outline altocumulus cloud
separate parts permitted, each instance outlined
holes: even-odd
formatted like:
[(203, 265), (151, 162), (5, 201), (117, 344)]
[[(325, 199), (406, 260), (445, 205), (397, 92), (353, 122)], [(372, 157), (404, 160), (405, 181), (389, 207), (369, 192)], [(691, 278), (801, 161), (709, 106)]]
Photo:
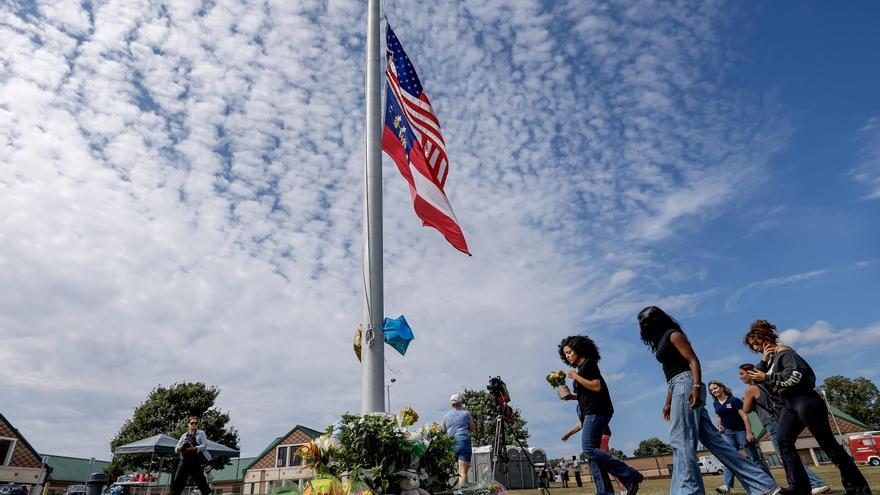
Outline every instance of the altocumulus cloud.
[[(5, 2), (0, 9), (3, 73), (0, 84), (0, 285), (0, 359), (11, 372), (4, 381), (4, 410), (39, 450), (104, 457), (110, 437), (152, 386), (198, 379), (224, 388), (220, 401), (241, 431), (245, 453), (256, 453), (294, 422), (321, 428), (343, 411), (359, 408), (359, 370), (349, 340), (360, 314), (363, 1), (208, 2), (113, 0), (102, 2)], [(589, 4), (578, 2), (439, 0), (411, 14), (403, 0), (388, 2), (387, 14), (413, 59), (444, 126), (452, 169), (446, 186), (475, 256), (467, 259), (445, 244), (436, 232), (418, 226), (404, 185), (390, 165), (385, 167), (386, 314), (406, 313), (418, 336), (405, 360), (389, 354), (389, 363), (403, 372), (393, 391), (393, 405), (412, 404), (428, 419), (444, 410), (447, 395), (464, 387), (480, 388), (489, 374), (504, 374), (532, 427), (534, 444), (550, 444), (558, 408), (546, 405), (545, 372), (559, 366), (554, 343), (586, 322), (630, 317), (645, 302), (662, 300), (671, 310), (692, 308), (703, 294), (667, 294), (645, 281), (646, 271), (662, 270), (667, 260), (648, 243), (676, 235), (721, 211), (734, 190), (744, 193), (785, 139), (764, 107), (724, 86), (728, 47), (722, 34), (731, 7), (706, 2)], [(628, 346), (609, 333), (599, 337), (621, 349), (604, 364), (610, 377), (624, 368)]]

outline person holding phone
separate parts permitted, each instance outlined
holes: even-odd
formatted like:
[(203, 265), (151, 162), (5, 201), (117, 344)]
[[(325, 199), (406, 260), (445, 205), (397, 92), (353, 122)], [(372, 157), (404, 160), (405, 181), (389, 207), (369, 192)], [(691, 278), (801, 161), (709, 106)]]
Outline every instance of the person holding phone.
[[(778, 420), (783, 406), (779, 397), (770, 393), (765, 386), (754, 382), (748, 373), (756, 368), (754, 364), (746, 363), (739, 366), (739, 377), (747, 386), (743, 399), (743, 412), (748, 413), (754, 411), (761, 421), (777, 453), (781, 451), (778, 441)], [(811, 470), (804, 463), (804, 468), (810, 481), (811, 489), (811, 495), (819, 495), (829, 492), (831, 488), (824, 479)]]
[(765, 384), (770, 392), (782, 398), (783, 403), (778, 422), (778, 439), (781, 456), (789, 486), (783, 493), (799, 494), (811, 494), (810, 481), (795, 447), (795, 441), (804, 428), (808, 428), (819, 445), (839, 470), (842, 483), (848, 495), (870, 495), (871, 490), (866, 480), (852, 459), (834, 437), (829, 422), (829, 411), (824, 401), (815, 390), (816, 375), (809, 364), (789, 346), (779, 344), (779, 337), (775, 325), (766, 320), (755, 320), (744, 338), (743, 344), (751, 350), (762, 355), (762, 360), (747, 374), (756, 383)]

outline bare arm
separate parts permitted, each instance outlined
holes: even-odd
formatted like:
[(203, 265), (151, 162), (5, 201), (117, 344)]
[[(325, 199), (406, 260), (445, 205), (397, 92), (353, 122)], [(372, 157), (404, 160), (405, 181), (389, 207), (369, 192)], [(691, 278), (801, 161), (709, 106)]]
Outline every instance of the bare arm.
[(561, 438), (563, 441), (567, 441), (570, 437), (582, 429), (582, 425), (581, 421), (578, 421), (571, 429), (564, 434)]
[(689, 406), (694, 409), (702, 405), (699, 389), (702, 384), (701, 367), (698, 359), (693, 349), (686, 336), (680, 332), (675, 332), (670, 336), (670, 340), (685, 360), (688, 361), (694, 380), (694, 387), (691, 391), (689, 397)]
[(599, 378), (593, 379), (587, 379), (579, 375), (575, 369), (569, 369), (567, 373), (568, 377), (571, 378), (579, 383), (587, 389), (593, 392), (597, 392), (601, 391), (601, 382)]
[(759, 396), (760, 392), (758, 388), (753, 385), (747, 386), (747, 388), (743, 398), (743, 410), (746, 414), (755, 410), (755, 402)]
[(755, 437), (752, 431), (750, 421), (746, 413), (743, 409), (739, 409), (738, 412), (744, 423), (747, 439), (748, 442), (755, 442)]
[(470, 432), (474, 432), (475, 430), (475, 422), (472, 416), (471, 418), (470, 416), (468, 428)]

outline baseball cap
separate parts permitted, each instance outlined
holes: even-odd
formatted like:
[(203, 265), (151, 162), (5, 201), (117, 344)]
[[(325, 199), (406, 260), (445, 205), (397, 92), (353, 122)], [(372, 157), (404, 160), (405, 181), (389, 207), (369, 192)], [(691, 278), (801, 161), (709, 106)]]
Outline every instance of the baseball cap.
[(453, 394), (452, 396), (451, 394), (450, 401), (452, 403), (460, 403), (462, 402), (460, 394)]

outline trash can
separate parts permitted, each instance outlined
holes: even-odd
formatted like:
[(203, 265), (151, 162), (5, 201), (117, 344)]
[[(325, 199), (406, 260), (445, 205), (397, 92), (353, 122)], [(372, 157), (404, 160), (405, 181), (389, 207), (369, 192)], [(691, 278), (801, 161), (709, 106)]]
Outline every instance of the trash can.
[(86, 483), (87, 490), (85, 495), (101, 495), (102, 490), (104, 485), (106, 481), (106, 475), (100, 472), (98, 473), (92, 473), (90, 474)]

